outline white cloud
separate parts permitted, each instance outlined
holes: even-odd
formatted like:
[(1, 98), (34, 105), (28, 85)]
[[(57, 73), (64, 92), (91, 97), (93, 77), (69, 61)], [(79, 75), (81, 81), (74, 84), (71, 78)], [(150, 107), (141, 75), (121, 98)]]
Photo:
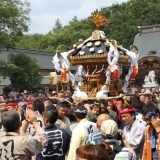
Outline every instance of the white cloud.
[(103, 0), (58, 0), (28, 0), (30, 3), (31, 10), (30, 14), (31, 22), (29, 34), (37, 33), (41, 33), (44, 34), (50, 31), (53, 27), (55, 23), (55, 19), (56, 20), (59, 18), (63, 26), (68, 24), (68, 23), (75, 15), (80, 21), (80, 19), (87, 18), (95, 9), (99, 9), (102, 7), (104, 7), (112, 5), (114, 3), (119, 3), (128, 1), (126, 0), (111, 0), (109, 1)]

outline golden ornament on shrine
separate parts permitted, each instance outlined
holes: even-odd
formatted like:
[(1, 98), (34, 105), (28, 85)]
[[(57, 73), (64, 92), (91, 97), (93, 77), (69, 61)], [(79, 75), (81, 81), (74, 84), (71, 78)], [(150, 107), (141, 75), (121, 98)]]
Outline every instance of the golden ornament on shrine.
[(107, 26), (108, 26), (110, 22), (110, 20), (104, 17), (100, 11), (99, 12), (97, 8), (96, 11), (95, 10), (92, 14), (93, 18), (90, 20), (94, 23), (95, 23), (97, 30), (100, 30), (100, 26), (104, 26), (102, 25)]

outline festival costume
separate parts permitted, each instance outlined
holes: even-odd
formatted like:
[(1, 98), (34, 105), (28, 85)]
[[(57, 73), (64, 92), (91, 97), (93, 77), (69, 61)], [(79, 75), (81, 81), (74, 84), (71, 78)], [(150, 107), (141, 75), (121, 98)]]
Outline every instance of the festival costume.
[[(41, 128), (44, 128), (46, 126), (44, 124), (42, 115), (39, 113), (36, 114), (38, 124), (39, 124)], [(34, 135), (36, 131), (33, 126), (34, 125), (29, 124), (28, 128), (27, 129), (26, 134), (33, 135)], [(23, 123), (22, 124), (26, 121), (25, 120), (21, 122)]]
[(13, 132), (7, 132), (3, 135), (0, 136), (0, 144), (1, 152), (0, 159), (5, 159), (12, 160), (10, 159), (26, 160), (30, 160), (32, 156), (39, 153), (47, 143), (47, 137), (43, 129), (39, 128), (41, 129), (38, 129), (35, 135), (35, 136), (26, 135), (22, 130), (20, 133), (20, 134)]
[[(123, 89), (123, 92), (127, 92), (127, 88), (129, 84), (129, 79), (133, 79), (137, 76), (138, 70), (138, 55), (140, 54), (136, 53), (132, 52), (133, 51), (128, 51), (127, 49), (120, 47), (119, 48), (123, 50), (124, 50), (129, 57), (130, 57), (130, 61), (131, 65), (127, 75), (125, 77), (125, 81), (124, 85), (122, 89)], [(132, 46), (131, 49), (134, 48), (138, 49), (134, 46)]]
[[(145, 126), (144, 124), (139, 122), (140, 121), (135, 120), (133, 123), (131, 129), (129, 125), (126, 125), (123, 130), (124, 132), (125, 138), (128, 143), (132, 148), (135, 152), (137, 156), (141, 158), (142, 156), (144, 142), (145, 138), (144, 136)], [(126, 114), (129, 113), (134, 113), (135, 109), (133, 108), (131, 109), (127, 109), (120, 111), (120, 115)]]
[(70, 160), (77, 160), (76, 151), (77, 148), (81, 146), (85, 145), (85, 141), (87, 136), (88, 135), (92, 133), (96, 132), (96, 124), (87, 120), (85, 117), (84, 119), (82, 119), (74, 129), (73, 128), (72, 135), (70, 145), (70, 147), (68, 157), (67, 159)]
[(65, 160), (65, 155), (69, 149), (70, 137), (66, 130), (57, 128), (55, 125), (49, 125), (44, 128), (45, 132), (46, 133), (48, 138), (48, 142), (47, 144), (41, 152), (41, 153), (36, 156), (36, 160), (46, 160), (44, 159), (51, 160)]

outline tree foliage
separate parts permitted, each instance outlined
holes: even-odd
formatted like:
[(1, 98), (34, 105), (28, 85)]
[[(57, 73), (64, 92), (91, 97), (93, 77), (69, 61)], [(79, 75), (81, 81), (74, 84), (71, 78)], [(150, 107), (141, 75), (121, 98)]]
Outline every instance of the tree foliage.
[(55, 32), (61, 30), (63, 27), (60, 20), (59, 21), (59, 17), (55, 22), (55, 24), (53, 28), (53, 32)]
[(111, 22), (110, 26), (109, 27), (104, 29), (105, 32), (109, 38), (117, 40), (119, 44), (123, 45), (123, 46), (128, 48), (133, 42), (134, 38), (138, 31), (138, 26), (144, 26), (151, 25), (160, 24), (160, 18), (159, 20), (160, 15), (159, 8), (160, 4), (160, 0), (129, 0), (128, 2), (120, 4), (114, 4), (111, 6), (102, 8), (102, 11), (104, 15), (110, 18)]
[(12, 48), (16, 45), (15, 44), (23, 34), (23, 32), (27, 32), (30, 20), (29, 15), (28, 15), (30, 11), (29, 7), (29, 3), (26, 0), (22, 2), (21, 0), (0, 0), (0, 49), (3, 48)]
[(23, 90), (28, 89), (26, 90), (36, 89), (40, 87), (42, 79), (42, 77), (39, 73), (39, 67), (36, 60), (22, 53), (17, 53), (19, 54), (10, 54), (7, 62), (1, 60), (0, 62), (2, 70), (1, 71), (2, 75), (5, 76), (9, 77), (11, 82), (11, 86), (16, 88), (20, 88), (20, 90)]
[[(109, 18), (111, 23), (108, 27), (102, 27), (101, 30), (103, 30), (108, 38), (117, 40), (118, 44), (122, 45), (127, 48), (133, 44), (134, 37), (138, 32), (138, 26), (144, 26), (149, 25), (160, 24), (160, 14), (159, 10), (160, 4), (160, 0), (128, 0), (127, 2), (112, 4), (111, 6), (107, 7), (104, 6), (101, 10), (103, 14), (106, 18)], [(71, 49), (73, 44), (78, 42), (79, 38), (86, 39), (91, 36), (92, 32), (95, 28), (94, 24), (88, 19), (92, 17), (89, 17), (82, 20), (78, 20), (76, 16), (74, 16), (67, 26), (62, 26), (60, 21), (61, 20), (57, 19), (54, 27), (54, 33), (53, 30), (49, 32), (45, 35), (41, 35), (38, 41), (34, 41), (35, 34), (28, 36), (30, 37), (24, 36), (23, 39), (17, 45), (17, 47), (25, 46), (29, 49), (34, 49), (48, 51), (55, 52), (57, 47), (62, 44), (68, 46), (68, 49)]]

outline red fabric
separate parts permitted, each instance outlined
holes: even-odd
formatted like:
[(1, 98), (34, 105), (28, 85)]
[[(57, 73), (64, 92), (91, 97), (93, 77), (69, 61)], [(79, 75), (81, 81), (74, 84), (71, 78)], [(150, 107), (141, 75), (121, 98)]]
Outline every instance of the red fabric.
[(34, 103), (31, 101), (27, 101), (27, 105), (30, 105)]
[(120, 115), (133, 112), (136, 110), (133, 108), (131, 109), (126, 109), (119, 112), (120, 114)]
[(60, 79), (62, 83), (63, 79), (65, 82), (67, 78), (66, 75), (66, 68), (62, 68), (64, 71), (65, 72), (61, 72), (61, 79)]
[(119, 71), (116, 69), (112, 72), (111, 77), (114, 79), (118, 79), (119, 77)]
[(137, 67), (135, 66), (131, 67), (133, 68), (133, 71), (130, 77), (132, 79), (134, 79), (136, 77), (137, 73)]
[(5, 105), (7, 108), (7, 106), (11, 106), (16, 107), (17, 105), (17, 104), (13, 102), (10, 102)]

